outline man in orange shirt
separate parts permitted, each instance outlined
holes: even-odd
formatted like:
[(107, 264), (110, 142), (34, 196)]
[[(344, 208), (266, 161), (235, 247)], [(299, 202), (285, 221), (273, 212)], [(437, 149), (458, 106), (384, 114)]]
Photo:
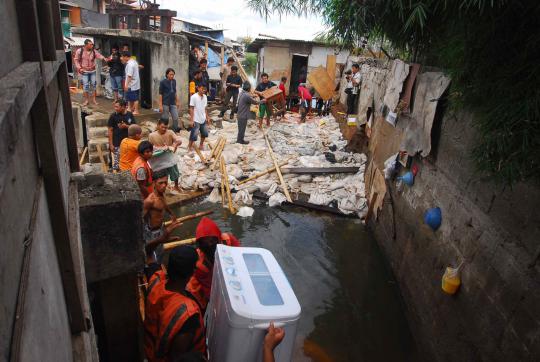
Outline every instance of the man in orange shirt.
[(142, 134), (142, 130), (140, 126), (135, 124), (129, 126), (128, 131), (128, 138), (123, 139), (120, 145), (120, 157), (119, 166), (121, 171), (127, 171), (131, 169), (135, 160), (139, 156), (138, 150), (138, 146), (141, 141)]

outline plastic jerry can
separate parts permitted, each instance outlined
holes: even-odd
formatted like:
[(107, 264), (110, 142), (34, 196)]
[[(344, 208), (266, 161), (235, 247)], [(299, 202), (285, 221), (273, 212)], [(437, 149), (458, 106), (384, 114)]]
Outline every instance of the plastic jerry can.
[(442, 278), (442, 290), (446, 293), (452, 295), (456, 293), (459, 288), (461, 281), (459, 273), (459, 267), (457, 268), (447, 267), (445, 272)]

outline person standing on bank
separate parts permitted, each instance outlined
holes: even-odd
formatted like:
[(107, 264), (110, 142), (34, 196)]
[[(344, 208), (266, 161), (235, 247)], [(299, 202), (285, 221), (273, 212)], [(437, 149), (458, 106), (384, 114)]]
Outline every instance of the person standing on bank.
[(242, 83), (242, 79), (238, 74), (238, 66), (232, 66), (231, 71), (226, 80), (226, 94), (224, 98), (224, 104), (221, 111), (219, 117), (223, 117), (227, 109), (232, 97), (232, 102), (230, 106), (231, 107), (231, 111), (229, 119), (233, 121), (240, 87), (241, 87)]
[(169, 114), (172, 118), (172, 130), (177, 133), (180, 129), (178, 123), (179, 118), (178, 113), (178, 102), (179, 104), (176, 88), (175, 72), (172, 68), (168, 68), (165, 75), (165, 79), (161, 80), (159, 88), (160, 100), (160, 112), (162, 112), (161, 119), (169, 121)]
[(126, 77), (124, 85), (125, 99), (129, 105), (128, 110), (135, 115), (139, 115), (138, 109), (138, 105), (140, 93), (140, 85), (139, 66), (136, 60), (132, 59), (130, 52), (127, 51), (122, 53), (121, 59), (123, 64), (125, 64), (125, 75)]
[(190, 122), (191, 130), (189, 140), (188, 151), (192, 151), (194, 144), (197, 140), (199, 132), (201, 135), (201, 139), (199, 149), (203, 151), (204, 141), (208, 136), (207, 124), (210, 124), (210, 119), (207, 110), (207, 97), (205, 93), (205, 88), (203, 84), (198, 84), (197, 92), (190, 97)]
[(110, 80), (114, 95), (114, 99), (113, 103), (117, 101), (119, 98), (123, 98), (123, 87), (122, 82), (124, 77), (125, 67), (121, 60), (121, 55), (119, 51), (118, 45), (113, 45), (111, 49), (111, 57), (110, 61), (108, 61)]
[(85, 39), (84, 46), (77, 50), (74, 58), (76, 67), (79, 74), (81, 75), (83, 87), (83, 95), (84, 101), (82, 105), (84, 106), (88, 105), (91, 93), (92, 95), (92, 102), (94, 105), (98, 105), (96, 98), (96, 65), (95, 60), (100, 59), (106, 61), (110, 58), (106, 58), (94, 49), (94, 43), (89, 39)]
[[(255, 90), (255, 94), (259, 95), (262, 98), (264, 98), (263, 93), (266, 90), (275, 86), (277, 86), (273, 82), (269, 81), (269, 77), (267, 73), (261, 73), (261, 83), (258, 84)], [(266, 123), (269, 128), (270, 124), (271, 110), (266, 104), (262, 104), (259, 108), (259, 128), (263, 129), (262, 128), (262, 122), (266, 114)]]
[(226, 84), (227, 82), (227, 78), (231, 73), (231, 69), (234, 63), (234, 59), (230, 56), (227, 60), (226, 64), (223, 65), (221, 69), (220, 75), (221, 79), (221, 88), (222, 86), (221, 93), (221, 97), (225, 97), (228, 88)]
[(120, 171), (119, 163), (121, 155), (120, 154), (120, 145), (123, 139), (128, 138), (128, 130), (129, 126), (136, 123), (133, 114), (126, 110), (126, 103), (123, 99), (119, 99), (114, 104), (114, 108), (115, 112), (111, 115), (108, 121), (108, 130), (109, 150), (113, 156), (113, 160), (112, 165), (113, 171)]
[[(243, 91), (240, 95), (238, 101), (238, 128), (237, 143), (242, 144), (249, 144), (249, 142), (244, 140), (245, 132), (248, 120), (251, 116), (250, 106), (253, 104), (258, 104), (262, 103), (253, 98), (250, 93), (251, 91), (251, 85), (248, 81), (244, 82), (242, 87)], [(264, 103), (264, 99), (261, 101)]]
[(347, 98), (347, 114), (356, 114), (356, 110), (360, 86), (362, 81), (362, 77), (359, 71), (360, 69), (360, 65), (356, 63), (352, 65), (352, 75), (346, 79), (348, 80), (346, 91), (348, 95)]

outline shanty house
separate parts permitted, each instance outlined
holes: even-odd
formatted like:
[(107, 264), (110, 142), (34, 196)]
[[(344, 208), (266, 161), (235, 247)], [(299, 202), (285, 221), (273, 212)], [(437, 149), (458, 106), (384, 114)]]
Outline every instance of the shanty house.
[(257, 38), (246, 48), (247, 52), (257, 53), (258, 57), (257, 72), (257, 80), (262, 73), (268, 73), (271, 81), (278, 82), (283, 75), (288, 78), (287, 86), (289, 90), (289, 94), (296, 94), (297, 90), (298, 84), (306, 81), (308, 73), (320, 66), (326, 67), (328, 62), (335, 62), (335, 66), (336, 74), (335, 79), (336, 85), (339, 81), (341, 72), (346, 64), (349, 54), (349, 50), (342, 50), (335, 46), (313, 41), (308, 41), (285, 39)]

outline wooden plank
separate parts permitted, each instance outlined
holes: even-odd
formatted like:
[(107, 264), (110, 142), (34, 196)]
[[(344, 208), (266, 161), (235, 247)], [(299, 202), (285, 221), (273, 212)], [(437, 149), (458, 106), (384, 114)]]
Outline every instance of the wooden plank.
[(332, 54), (328, 54), (327, 56), (326, 69), (328, 74), (330, 78), (334, 81), (336, 77), (336, 55)]
[(247, 81), (249, 78), (242, 64), (235, 54), (234, 49), (232, 52), (233, 59), (234, 58), (237, 65), (238, 66), (240, 75), (243, 81)]
[(225, 57), (224, 48), (222, 45), (221, 50), (221, 67), (222, 69), (225, 63)]
[(263, 133), (267, 144), (270, 155), (274, 163), (275, 168), (279, 178), (286, 198), (288, 202), (292, 202), (292, 199), (288, 191), (288, 187), (281, 173), (279, 165), (271, 147), (268, 137), (266, 133)]
[(61, 183), (60, 168), (52, 124), (51, 116), (52, 112), (49, 108), (46, 88), (42, 88), (31, 110), (31, 117), (37, 145), (37, 151), (40, 155), (41, 167), (47, 196), (47, 200), (58, 260), (62, 278), (64, 293), (70, 319), (70, 325), (73, 333), (88, 330), (82, 304), (82, 297), (79, 293), (78, 283), (74, 268), (67, 214), (64, 202), (65, 192)]
[[(103, 173), (107, 173), (108, 171), (108, 167), (104, 159), (103, 153), (101, 148), (101, 144), (97, 143), (96, 146), (96, 147), (100, 161)], [(111, 152), (111, 157), (113, 158), (113, 162), (112, 162), (114, 165), (114, 152)]]
[(365, 217), (366, 222), (370, 219), (373, 214), (375, 205), (377, 201), (378, 197), (378, 193), (376, 192), (374, 192), (372, 197), (369, 203), (368, 210), (368, 211)]
[(290, 167), (281, 169), (282, 173), (305, 174), (327, 174), (348, 173), (357, 173), (361, 167), (324, 167), (320, 168), (300, 167)]
[[(295, 200), (291, 203), (286, 201), (282, 205), (289, 206), (294, 206), (306, 208), (311, 210), (327, 212), (337, 215), (349, 217), (356, 218), (356, 214), (345, 214), (336, 208), (324, 205), (318, 205), (310, 203), (305, 201), (299, 200)], [(267, 195), (259, 191), (255, 191), (252, 195), (255, 198), (263, 200), (268, 200), (269, 198)]]
[[(75, 333), (88, 330), (82, 302), (82, 297), (79, 292), (78, 281), (74, 267), (74, 260), (71, 245), (69, 225), (67, 217), (68, 212), (64, 202), (68, 190), (63, 190), (57, 146), (53, 128), (55, 111), (50, 109), (49, 101), (50, 97), (46, 88), (42, 87), (30, 111), (36, 151), (39, 155), (40, 168), (43, 178), (51, 224), (64, 293), (71, 331)], [(29, 62), (40, 62), (41, 78), (45, 79), (44, 68), (43, 48), (40, 33), (45, 37), (49, 35), (46, 41), (51, 44), (51, 49), (46, 50), (51, 60), (55, 60), (56, 56), (53, 28), (51, 22), (56, 19), (50, 14), (52, 10), (50, 1), (40, 5), (41, 14), (38, 10), (35, 0), (15, 1), (21, 45), (23, 49), (23, 60)], [(78, 168), (78, 158), (75, 152), (75, 162)], [(43, 19), (48, 13), (50, 17), (47, 19)], [(48, 30), (42, 28), (48, 26)], [(51, 50), (55, 54), (50, 54)]]
[(320, 66), (308, 74), (307, 78), (310, 83), (325, 101), (332, 98), (334, 94), (335, 85), (334, 80), (330, 78), (326, 69)]
[(58, 71), (57, 75), (59, 82), (60, 91), (63, 110), (66, 138), (67, 140), (68, 154), (71, 172), (76, 172), (80, 170), (80, 165), (78, 161), (78, 151), (75, 130), (75, 121), (73, 118), (69, 88), (69, 84), (67, 70), (67, 66), (64, 55), (63, 61)]
[[(262, 172), (248, 178), (237, 183), (240, 185), (256, 179), (267, 174), (272, 172), (276, 170), (276, 169), (275, 165), (274, 167), (268, 169)], [(288, 164), (288, 161), (285, 161), (279, 165), (280, 167)]]
[(80, 158), (79, 164), (82, 165), (86, 156), (88, 149), (87, 145), (86, 147), (84, 147), (82, 154)]

